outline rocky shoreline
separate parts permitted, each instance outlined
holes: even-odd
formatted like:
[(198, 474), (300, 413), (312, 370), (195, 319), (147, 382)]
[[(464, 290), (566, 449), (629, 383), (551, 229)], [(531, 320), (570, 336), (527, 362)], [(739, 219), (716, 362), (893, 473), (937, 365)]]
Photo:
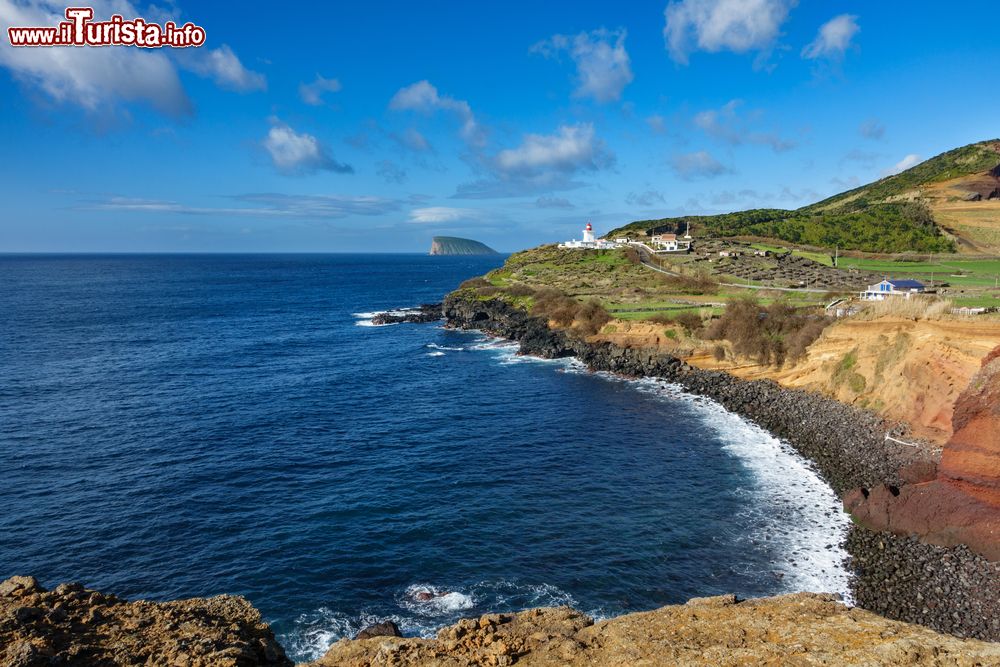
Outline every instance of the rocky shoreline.
[[(690, 393), (711, 398), (783, 439), (811, 462), (839, 496), (858, 488), (886, 487), (894, 490), (937, 466), (931, 451), (905, 446), (884, 437), (905, 435), (906, 424), (893, 424), (876, 415), (810, 392), (786, 389), (769, 380), (744, 381), (721, 371), (700, 370), (672, 356), (576, 339), (500, 299), (484, 299), (459, 291), (448, 296), (441, 307), (449, 326), (482, 331), (520, 343), (520, 352), (545, 358), (575, 357), (595, 371), (606, 371), (629, 377), (657, 377), (677, 384)], [(1000, 563), (989, 561), (961, 546), (949, 548), (928, 545), (913, 539), (854, 525), (847, 543), (856, 575), (851, 585), (858, 604), (891, 618), (910, 621), (962, 637), (1000, 641)]]

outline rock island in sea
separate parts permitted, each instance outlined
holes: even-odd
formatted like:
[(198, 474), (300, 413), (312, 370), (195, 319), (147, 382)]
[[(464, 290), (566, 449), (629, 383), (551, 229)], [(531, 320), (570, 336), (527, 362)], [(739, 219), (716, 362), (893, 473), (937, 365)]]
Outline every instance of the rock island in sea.
[(435, 236), (432, 240), (430, 255), (495, 255), (499, 253), (485, 244), (475, 240), (446, 236)]

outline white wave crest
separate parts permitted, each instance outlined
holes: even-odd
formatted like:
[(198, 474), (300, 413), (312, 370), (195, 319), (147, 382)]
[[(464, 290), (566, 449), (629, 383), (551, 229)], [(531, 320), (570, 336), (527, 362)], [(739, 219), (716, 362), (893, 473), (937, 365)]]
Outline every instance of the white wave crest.
[[(839, 499), (810, 463), (785, 442), (709, 398), (688, 393), (680, 386), (655, 378), (629, 380), (607, 372), (596, 372), (595, 375), (611, 381), (628, 382), (638, 389), (671, 401), (683, 401), (690, 406), (692, 415), (724, 443), (723, 448), (738, 459), (752, 474), (754, 485), (741, 491), (753, 497), (741, 522), (754, 527), (749, 534), (740, 536), (751, 544), (765, 540), (777, 545), (781, 558), (772, 565), (782, 582), (782, 592), (804, 591), (836, 593), (851, 602), (849, 582), (850, 576), (846, 563), (848, 555), (843, 545), (850, 523)], [(531, 361), (561, 365), (562, 372), (588, 372), (584, 364), (574, 358), (551, 360), (517, 355), (518, 343), (484, 336), (479, 343), (471, 345), (469, 349), (498, 350), (501, 364)]]
[(415, 584), (408, 587), (397, 601), (400, 607), (423, 617), (436, 617), (470, 609), (475, 605), (475, 600), (472, 595), (453, 590), (442, 589), (428, 584)]
[(451, 588), (425, 583), (419, 583), (408, 586), (395, 597), (396, 609), (380, 614), (367, 610), (349, 615), (324, 606), (295, 620), (294, 629), (280, 636), (279, 640), (294, 661), (316, 660), (328, 651), (330, 646), (339, 639), (352, 637), (366, 627), (388, 620), (395, 622), (405, 636), (433, 637), (439, 629), (466, 617), (473, 617), (483, 613), (503, 611), (516, 611), (534, 607), (577, 606), (574, 598), (557, 587), (547, 584), (525, 584), (501, 579), (478, 582), (466, 587)]
[(686, 393), (681, 386), (650, 378), (633, 381), (640, 390), (654, 393), (670, 400), (685, 402), (703, 426), (724, 442), (723, 448), (736, 457), (752, 473), (753, 487), (741, 490), (753, 498), (741, 522), (755, 526), (751, 533), (742, 537), (749, 542), (766, 541), (778, 545), (780, 559), (772, 565), (781, 578), (785, 592), (802, 591), (838, 593), (850, 601), (849, 572), (846, 566), (847, 552), (842, 545), (851, 522), (837, 495), (825, 482), (809, 461), (800, 455), (787, 443), (710, 399)]

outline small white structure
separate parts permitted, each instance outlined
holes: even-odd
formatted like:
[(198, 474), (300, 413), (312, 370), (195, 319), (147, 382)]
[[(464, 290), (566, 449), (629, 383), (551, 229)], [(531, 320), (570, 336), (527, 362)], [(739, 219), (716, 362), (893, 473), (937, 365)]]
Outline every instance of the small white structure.
[(602, 250), (619, 248), (622, 244), (604, 239), (597, 239), (593, 230), (592, 222), (588, 221), (583, 231), (583, 241), (573, 240), (558, 244), (558, 248), (577, 249), (589, 249)]
[(892, 279), (886, 279), (874, 285), (870, 285), (866, 290), (860, 293), (860, 298), (864, 300), (873, 301), (879, 301), (884, 300), (890, 297), (898, 297), (909, 298), (911, 295), (924, 293), (926, 288), (923, 284), (916, 280), (904, 279), (890, 280)]
[(651, 243), (654, 249), (671, 252), (677, 251), (679, 246), (676, 234), (671, 233), (669, 234), (663, 234), (653, 235), (651, 239)]

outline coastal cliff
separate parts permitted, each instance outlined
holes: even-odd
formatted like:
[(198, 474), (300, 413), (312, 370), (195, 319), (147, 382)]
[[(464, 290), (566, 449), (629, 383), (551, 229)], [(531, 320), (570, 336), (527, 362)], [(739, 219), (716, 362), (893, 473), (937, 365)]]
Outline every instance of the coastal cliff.
[[(784, 388), (769, 380), (744, 381), (725, 372), (697, 369), (672, 356), (648, 349), (625, 348), (595, 338), (579, 338), (499, 298), (485, 298), (469, 290), (459, 290), (446, 298), (442, 307), (450, 326), (480, 330), (519, 342), (521, 353), (548, 358), (575, 356), (592, 370), (607, 371), (630, 377), (657, 377), (678, 384), (690, 393), (707, 396), (782, 438), (811, 462), (840, 496), (856, 488), (898, 489), (907, 483), (923, 479), (938, 466), (934, 450), (906, 446), (885, 438), (887, 434), (897, 438), (906, 435), (906, 424), (889, 422), (878, 415), (815, 393)], [(860, 605), (889, 617), (914, 622), (954, 635), (1000, 641), (1000, 564), (964, 546), (927, 544), (914, 537), (855, 525), (846, 544), (856, 573), (851, 588)]]
[(882, 485), (872, 489), (858, 489), (847, 496), (846, 507), (863, 523), (877, 529), (903, 534), (916, 534), (929, 543), (947, 546), (962, 544), (994, 561), (1000, 561), (1000, 346), (983, 359), (982, 367), (956, 402), (953, 420), (956, 432), (944, 447), (940, 465), (934, 477), (898, 488)]
[[(533, 609), (514, 614), (490, 614), (441, 629), (433, 639), (396, 637), (390, 628), (368, 632), (365, 639), (336, 641), (322, 658), (300, 667), (359, 667), (373, 665), (460, 667), (518, 665), (728, 665), (793, 664), (964, 666), (1000, 664), (1000, 645), (945, 636), (918, 626), (889, 620), (840, 603), (833, 596), (803, 593), (743, 601), (730, 596), (694, 599), (686, 603), (597, 622), (568, 607)], [(47, 592), (31, 577), (15, 577), (0, 584), (0, 663), (5, 667), (30, 667), (59, 664), (112, 666), (141, 664), (186, 667), (218, 667), (292, 666), (258, 612), (244, 598), (229, 596), (158, 603), (140, 601), (130, 602), (68, 583)]]

